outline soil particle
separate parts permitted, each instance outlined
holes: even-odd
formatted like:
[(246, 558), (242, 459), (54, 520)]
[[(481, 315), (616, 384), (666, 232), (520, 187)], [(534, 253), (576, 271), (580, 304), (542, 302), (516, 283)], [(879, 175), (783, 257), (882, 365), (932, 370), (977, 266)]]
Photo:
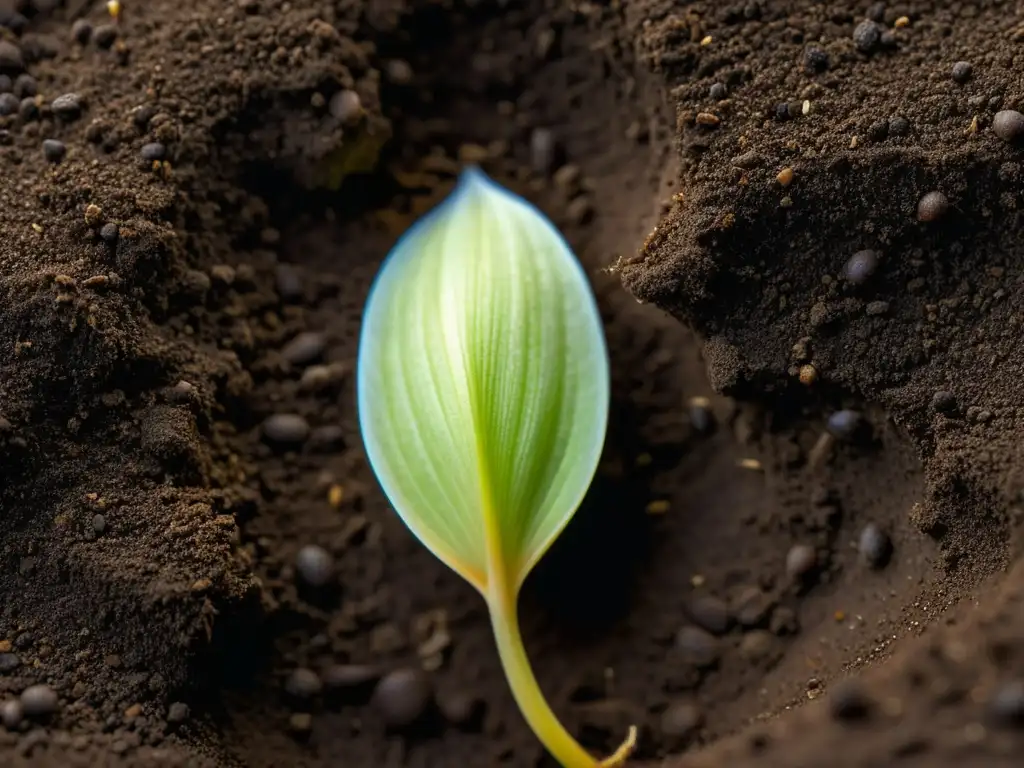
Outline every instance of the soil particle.
[(870, 523), (862, 529), (859, 539), (858, 549), (865, 562), (872, 568), (881, 568), (887, 564), (891, 556), (893, 547), (891, 539), (879, 526), (874, 523)]
[(25, 715), (31, 718), (42, 718), (51, 715), (58, 710), (58, 694), (51, 687), (44, 685), (34, 685), (25, 689), (20, 696), (21, 707)]
[(721, 650), (719, 642), (712, 634), (695, 626), (685, 626), (678, 631), (675, 638), (675, 646), (685, 661), (698, 667), (711, 667), (718, 661)]
[(434, 696), (430, 680), (422, 671), (406, 668), (396, 670), (385, 675), (377, 685), (373, 695), (373, 704), (389, 727), (399, 729), (408, 728), (423, 717)]
[(328, 551), (317, 545), (306, 545), (299, 550), (295, 559), (296, 570), (303, 581), (311, 587), (323, 587), (331, 582), (335, 573), (334, 559)]
[(1024, 136), (1024, 114), (1015, 110), (1001, 110), (995, 114), (992, 120), (992, 129), (997, 137), (1008, 143), (1012, 143), (1017, 141)]
[(275, 444), (294, 447), (302, 444), (308, 438), (310, 431), (310, 425), (305, 418), (297, 414), (274, 414), (266, 419), (263, 424), (263, 433), (267, 440)]

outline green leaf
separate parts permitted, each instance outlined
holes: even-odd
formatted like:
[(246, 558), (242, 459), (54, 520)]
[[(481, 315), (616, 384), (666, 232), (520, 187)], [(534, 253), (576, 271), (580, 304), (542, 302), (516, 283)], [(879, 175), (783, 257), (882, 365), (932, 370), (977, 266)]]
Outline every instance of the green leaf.
[(392, 251), (376, 279), (363, 317), (357, 367), (357, 389), (360, 424), (369, 460), (389, 500), (411, 530), (433, 553), (487, 596), (497, 589), (514, 596), (527, 575), (569, 521), (592, 480), (602, 450), (609, 404), (609, 365), (600, 317), (587, 277), (561, 235), (535, 207), (495, 183), (477, 169), (468, 169), (446, 201), (411, 228)]

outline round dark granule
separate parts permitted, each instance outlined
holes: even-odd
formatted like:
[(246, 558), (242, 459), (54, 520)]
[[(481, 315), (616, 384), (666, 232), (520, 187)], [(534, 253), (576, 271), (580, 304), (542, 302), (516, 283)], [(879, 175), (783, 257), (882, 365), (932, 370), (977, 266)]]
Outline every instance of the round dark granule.
[(987, 707), (989, 719), (995, 724), (1001, 726), (1013, 726), (1020, 727), (1024, 726), (1024, 681), (1010, 681), (1002, 684), (996, 689), (988, 703)]
[(953, 66), (951, 72), (952, 79), (959, 84), (964, 84), (970, 80), (973, 70), (972, 65), (965, 61), (958, 61)]
[(317, 332), (302, 332), (286, 344), (282, 351), (282, 356), (285, 360), (294, 365), (305, 365), (314, 362), (323, 355), (327, 342), (325, 335)]
[(1014, 142), (1020, 139), (1024, 134), (1024, 114), (1015, 110), (1003, 110), (996, 113), (992, 122), (992, 129), (996, 136), (1006, 142)]
[(20, 697), (21, 705), (25, 714), (29, 717), (44, 717), (52, 714), (58, 709), (58, 695), (52, 688), (46, 685), (33, 685), (23, 691)]
[(263, 434), (270, 442), (288, 446), (296, 446), (302, 444), (308, 438), (310, 431), (310, 426), (306, 419), (298, 414), (275, 414), (267, 418), (263, 424)]
[(119, 228), (117, 224), (113, 223), (107, 223), (102, 226), (99, 233), (102, 240), (109, 245), (113, 246), (117, 244), (119, 237)]
[(179, 724), (187, 720), (190, 714), (190, 709), (188, 705), (182, 702), (174, 702), (169, 706), (167, 717), (167, 722), (173, 724)]
[(24, 718), (24, 712), (21, 702), (15, 699), (3, 701), (0, 705), (0, 721), (7, 729), (12, 730), (16, 729), (22, 722)]
[(327, 689), (338, 690), (346, 690), (359, 689), (375, 683), (382, 677), (379, 668), (370, 665), (356, 664), (335, 664), (325, 669), (322, 676), (322, 680)]
[(875, 251), (867, 249), (855, 253), (847, 260), (842, 269), (842, 277), (848, 282), (854, 285), (861, 285), (868, 281), (877, 270), (879, 262), (879, 254)]
[(299, 699), (310, 699), (320, 694), (323, 689), (323, 683), (318, 675), (313, 671), (307, 668), (297, 668), (291, 672), (285, 682), (285, 689), (289, 695)]
[(436, 699), (439, 710), (446, 721), (461, 728), (467, 728), (478, 722), (483, 714), (484, 702), (480, 697), (470, 692), (461, 690), (446, 692), (438, 695)]
[(788, 121), (791, 116), (789, 104), (785, 102), (776, 104), (775, 109), (775, 119), (782, 122)]
[(0, 93), (7, 93), (13, 91), (13, 81), (10, 76), (4, 74), (0, 74)]
[(87, 19), (78, 19), (71, 26), (70, 34), (72, 41), (76, 42), (82, 45), (87, 45), (92, 37), (93, 31), (93, 25)]
[(345, 436), (344, 429), (338, 425), (325, 425), (313, 429), (310, 435), (310, 443), (312, 447), (321, 451), (333, 451), (344, 447), (345, 441)]
[(902, 136), (907, 134), (910, 128), (910, 124), (908, 120), (901, 116), (895, 116), (889, 119), (889, 134), (893, 136)]
[(35, 78), (27, 74), (23, 74), (18, 76), (13, 85), (13, 91), (18, 98), (23, 98), (35, 96), (38, 92), (38, 84)]
[(830, 65), (830, 61), (828, 53), (822, 49), (817, 47), (809, 47), (804, 50), (803, 57), (803, 63), (806, 69), (813, 72), (822, 72), (828, 69)]
[(857, 25), (853, 32), (853, 39), (858, 50), (864, 53), (870, 53), (878, 47), (881, 41), (882, 31), (876, 22), (870, 20), (866, 20)]
[(690, 403), (688, 411), (689, 420), (694, 430), (703, 435), (711, 434), (715, 427), (715, 420), (714, 413), (704, 399), (700, 398), (695, 400)]
[(814, 548), (808, 545), (800, 544), (793, 546), (787, 553), (785, 566), (787, 574), (794, 579), (799, 579), (808, 576), (814, 569), (817, 563), (817, 557)]
[(835, 686), (829, 696), (829, 707), (832, 717), (837, 720), (848, 721), (865, 719), (871, 713), (872, 702), (860, 684), (852, 680), (844, 680)]
[(82, 111), (82, 101), (80, 96), (75, 93), (68, 93), (57, 97), (51, 104), (51, 108), (55, 115), (62, 120), (67, 121), (72, 121), (81, 117)]
[(10, 653), (2, 653), (0, 656), (0, 673), (5, 674), (17, 669), (21, 663), (20, 659), (17, 655)]
[(725, 602), (711, 595), (700, 595), (691, 599), (686, 606), (687, 614), (695, 624), (713, 634), (720, 635), (727, 633), (731, 623), (731, 618), (728, 606)]
[(431, 682), (423, 671), (412, 668), (404, 668), (393, 671), (381, 679), (374, 692), (372, 699), (373, 706), (380, 713), (389, 728), (405, 728), (411, 726), (423, 716), (430, 704), (433, 697)]
[(0, 117), (12, 115), (16, 113), (20, 106), (20, 100), (12, 93), (0, 93)]
[(855, 435), (862, 423), (862, 416), (859, 412), (848, 409), (833, 412), (828, 418), (826, 424), (826, 428), (828, 432), (838, 439), (843, 440), (851, 439)]
[(295, 559), (296, 571), (303, 582), (312, 587), (322, 587), (330, 583), (334, 575), (334, 560), (331, 554), (325, 549), (317, 545), (305, 545), (298, 552)]
[(66, 147), (64, 143), (58, 140), (51, 139), (43, 140), (43, 153), (47, 160), (52, 163), (58, 163), (63, 160), (66, 155)]
[(871, 141), (878, 142), (884, 141), (888, 137), (889, 129), (888, 121), (882, 120), (872, 122), (867, 130), (868, 137)]
[(0, 13), (0, 27), (5, 27), (18, 36), (22, 35), (28, 25), (28, 18), (21, 13), (3, 9)]
[(660, 728), (662, 735), (668, 739), (676, 747), (680, 746), (680, 741), (689, 738), (703, 722), (703, 713), (695, 702), (685, 701), (671, 704), (663, 713), (660, 720)]
[(95, 27), (94, 40), (97, 46), (103, 49), (108, 49), (113, 45), (117, 38), (118, 34), (116, 27), (113, 25), (106, 24)]
[(725, 99), (727, 96), (727, 90), (726, 85), (720, 82), (716, 82), (709, 88), (709, 95), (711, 99), (718, 101)]
[(290, 302), (298, 301), (303, 298), (303, 285), (301, 276), (295, 268), (287, 264), (280, 264), (275, 271), (277, 292), (282, 300)]
[(955, 395), (951, 392), (947, 390), (939, 390), (934, 393), (931, 402), (932, 408), (936, 411), (942, 413), (950, 413), (955, 411), (957, 407), (957, 403)]
[(864, 561), (872, 568), (882, 568), (887, 564), (891, 556), (893, 548), (891, 538), (877, 524), (870, 523), (862, 529), (859, 539), (858, 549)]
[(898, 42), (896, 37), (890, 30), (886, 30), (881, 33), (880, 42), (881, 47), (888, 49), (892, 49), (896, 48)]
[(101, 514), (96, 514), (93, 518), (92, 523), (94, 532), (98, 535), (102, 535), (106, 529), (107, 525), (105, 517)]
[(675, 639), (675, 647), (680, 653), (684, 661), (698, 667), (711, 667), (718, 661), (720, 653), (720, 645), (718, 640), (708, 632), (696, 626), (685, 626), (677, 632)]
[(13, 43), (6, 40), (0, 40), (0, 72), (5, 72), (12, 73), (21, 72), (24, 68), (24, 58), (21, 48)]
[(165, 145), (159, 142), (151, 142), (142, 146), (140, 153), (143, 160), (150, 162), (163, 160), (166, 155), (166, 149)]
[(30, 97), (26, 97), (20, 101), (18, 113), (23, 122), (30, 122), (38, 119), (40, 113), (38, 107), (34, 98)]
[(921, 198), (918, 204), (917, 211), (918, 220), (922, 222), (933, 222), (943, 217), (947, 212), (949, 208), (949, 200), (942, 192), (936, 191), (928, 193)]

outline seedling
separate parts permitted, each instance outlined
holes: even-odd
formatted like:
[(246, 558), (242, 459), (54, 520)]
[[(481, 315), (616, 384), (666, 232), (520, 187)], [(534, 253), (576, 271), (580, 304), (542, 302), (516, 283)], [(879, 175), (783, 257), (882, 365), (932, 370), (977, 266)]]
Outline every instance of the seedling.
[(612, 757), (601, 762), (587, 753), (558, 720), (541, 691), (524, 648), (517, 615), (517, 596), (528, 574), (569, 522), (590, 484), (602, 450), (609, 410), (609, 363), (600, 316), (586, 276), (564, 239), (539, 210), (473, 168), (464, 171), (451, 195), (404, 234), (377, 275), (365, 309), (358, 352), (357, 393), (360, 424), (370, 464), (395, 510), (418, 539), (437, 557), (476, 588), (487, 603), (501, 663), (520, 710), (546, 749), (566, 768), (621, 767), (635, 746), (636, 728)]

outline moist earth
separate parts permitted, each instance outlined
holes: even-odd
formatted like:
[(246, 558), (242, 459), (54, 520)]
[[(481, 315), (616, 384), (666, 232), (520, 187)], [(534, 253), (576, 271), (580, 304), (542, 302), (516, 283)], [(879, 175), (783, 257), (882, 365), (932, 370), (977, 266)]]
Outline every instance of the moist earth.
[(474, 163), (542, 207), (566, 234), (593, 278), (612, 355), (613, 406), (604, 456), (591, 494), (527, 586), (521, 606), (529, 653), (555, 710), (594, 753), (613, 749), (632, 723), (641, 727), (636, 765), (1011, 765), (1024, 711), (1019, 535), (1021, 464), (1019, 149), (992, 129), (997, 112), (1021, 108), (1021, 18), (1012, 3), (557, 2), (553, 0), (203, 0), (0, 0), (0, 756), (11, 766), (552, 766), (511, 701), (479, 597), (412, 538), (382, 498), (362, 453), (351, 381), (362, 302), (375, 271), (398, 235), (449, 191), (461, 166)]

